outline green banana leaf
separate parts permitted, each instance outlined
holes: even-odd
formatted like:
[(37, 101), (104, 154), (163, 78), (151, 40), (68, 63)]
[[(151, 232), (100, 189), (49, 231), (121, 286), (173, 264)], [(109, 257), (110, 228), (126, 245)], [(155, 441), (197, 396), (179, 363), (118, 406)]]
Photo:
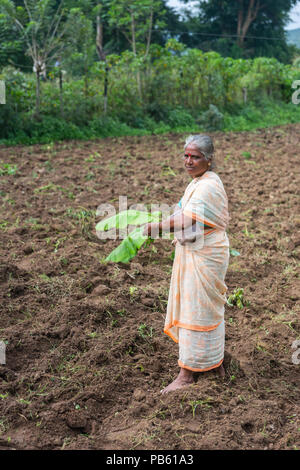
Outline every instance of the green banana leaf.
[[(96, 225), (96, 231), (107, 231), (113, 228), (117, 228), (121, 229), (125, 228), (129, 225), (142, 225), (153, 222), (159, 222), (161, 214), (161, 212), (150, 213), (136, 210), (129, 210), (127, 211), (123, 211), (114, 216), (111, 217), (100, 222)], [(143, 235), (143, 227), (139, 227), (134, 230), (121, 242), (119, 246), (110, 253), (106, 259), (106, 261), (119, 262), (127, 263), (136, 256), (137, 252), (149, 237)]]
[(106, 259), (108, 261), (128, 263), (131, 259), (135, 257), (138, 251), (144, 243), (149, 237), (143, 235), (143, 228), (139, 227), (129, 234), (128, 237), (123, 240), (119, 246), (110, 253)]
[(125, 228), (129, 225), (140, 225), (153, 222), (159, 222), (161, 212), (153, 212), (152, 214), (144, 211), (130, 210), (126, 210), (128, 211), (123, 211), (107, 219), (100, 221), (96, 226), (96, 231), (107, 231), (113, 228), (117, 228), (121, 229)]

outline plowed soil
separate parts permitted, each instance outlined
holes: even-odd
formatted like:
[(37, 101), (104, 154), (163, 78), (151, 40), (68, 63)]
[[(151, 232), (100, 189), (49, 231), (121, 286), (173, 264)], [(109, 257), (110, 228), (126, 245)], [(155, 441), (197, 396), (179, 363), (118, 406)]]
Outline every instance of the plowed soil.
[(0, 449), (300, 449), (299, 396), (299, 356), (291, 344), (300, 337), (299, 314), (299, 261), (300, 253), (299, 180), (299, 158), (300, 124), (248, 133), (213, 133), (216, 150), (217, 169), (228, 195), (231, 219), (228, 231), (231, 247), (241, 254), (231, 257), (226, 280), (229, 296), (237, 288), (244, 288), (244, 308), (226, 306), (226, 329), (225, 380), (220, 379), (214, 371), (199, 374), (194, 385), (163, 396), (160, 392), (178, 373), (178, 346), (162, 333), (172, 266), (172, 248), (170, 240), (159, 240), (144, 249), (128, 264), (105, 263), (104, 258), (120, 242), (99, 240), (95, 234), (96, 208), (105, 201), (118, 207), (119, 195), (128, 196), (128, 203), (177, 203), (190, 179), (185, 172), (181, 158), (185, 135), (133, 137), (85, 142), (70, 142), (41, 146), (0, 148), (1, 175), (0, 254), (0, 284), (1, 294), (0, 339), (6, 343), (6, 364), (0, 365)]

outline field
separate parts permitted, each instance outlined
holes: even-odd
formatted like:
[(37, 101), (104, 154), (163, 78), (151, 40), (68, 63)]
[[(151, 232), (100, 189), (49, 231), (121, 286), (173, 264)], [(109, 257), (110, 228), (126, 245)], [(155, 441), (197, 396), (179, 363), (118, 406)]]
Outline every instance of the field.
[(225, 379), (221, 380), (214, 371), (199, 374), (194, 385), (163, 396), (159, 391), (178, 374), (177, 345), (162, 333), (172, 266), (172, 247), (169, 240), (160, 240), (145, 248), (128, 265), (104, 263), (104, 257), (120, 242), (99, 240), (95, 233), (96, 209), (103, 201), (118, 205), (119, 195), (128, 196), (128, 203), (177, 203), (189, 181), (180, 158), (185, 136), (177, 135), (113, 138), (94, 141), (0, 148), (1, 204), (0, 286), (1, 294), (0, 339), (6, 343), (6, 365), (0, 365), (0, 449), (300, 449), (299, 394), (299, 365), (292, 362), (292, 343), (300, 337), (299, 314), (299, 277), (300, 237), (298, 159), (300, 124), (250, 132), (213, 134), (216, 149), (217, 169), (228, 195), (231, 219), (228, 233), (231, 245), (241, 255), (231, 257), (226, 280), (229, 296), (237, 288), (244, 288), (244, 308), (226, 306), (226, 330)]

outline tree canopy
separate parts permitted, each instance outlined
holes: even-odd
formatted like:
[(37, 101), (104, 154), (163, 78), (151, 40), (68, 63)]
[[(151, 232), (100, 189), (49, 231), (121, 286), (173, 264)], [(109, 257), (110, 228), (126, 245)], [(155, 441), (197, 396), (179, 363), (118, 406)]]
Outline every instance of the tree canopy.
[[(215, 51), (224, 56), (230, 56), (234, 58), (252, 58), (260, 56), (274, 57), (283, 62), (290, 62), (295, 51), (295, 47), (287, 44), (285, 30), (291, 8), (300, 0), (199, 0), (191, 11), (189, 0), (182, 0), (182, 5), (185, 10), (184, 15), (180, 15), (163, 0), (53, 0), (49, 2), (34, 0), (0, 0), (0, 65), (19, 64), (29, 68), (31, 64), (26, 53), (28, 49), (25, 36), (21, 37), (18, 31), (18, 25), (7, 13), (7, 5), (15, 13), (16, 17), (24, 27), (23, 33), (34, 30), (33, 19), (28, 17), (28, 10), (35, 11), (50, 3), (53, 11), (64, 11), (61, 20), (62, 24), (68, 21), (69, 15), (73, 11), (73, 22), (89, 22), (95, 45), (97, 33), (101, 40), (102, 55), (115, 53), (119, 54), (125, 50), (142, 51), (147, 54), (152, 43), (163, 45), (171, 38), (177, 39), (187, 46), (207, 51)], [(46, 34), (47, 28), (51, 28), (52, 16), (47, 13), (42, 20), (43, 28), (39, 28), (39, 35)], [(83, 54), (80, 41), (73, 39), (73, 54)], [(97, 61), (97, 51), (96, 46), (91, 52)], [(75, 21), (74, 8), (78, 14)]]
[(192, 14), (187, 10), (185, 23), (190, 34), (180, 39), (187, 41), (191, 47), (196, 47), (205, 51), (214, 50), (225, 56), (250, 58), (261, 56), (274, 57), (283, 62), (289, 62), (294, 52), (293, 46), (288, 46), (286, 40), (285, 27), (289, 20), (290, 9), (297, 4), (299, 0), (199, 0), (197, 6), (197, 13)]

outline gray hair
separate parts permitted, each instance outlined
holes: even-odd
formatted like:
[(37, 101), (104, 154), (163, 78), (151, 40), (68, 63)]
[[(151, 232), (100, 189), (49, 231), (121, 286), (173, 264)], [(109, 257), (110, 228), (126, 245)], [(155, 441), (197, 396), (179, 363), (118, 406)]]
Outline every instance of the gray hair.
[(188, 145), (192, 144), (204, 155), (206, 160), (211, 164), (209, 168), (210, 170), (214, 168), (215, 166), (215, 162), (213, 161), (214, 147), (212, 139), (207, 135), (201, 134), (197, 134), (199, 135), (191, 135), (187, 138), (185, 142), (184, 148), (185, 150)]

